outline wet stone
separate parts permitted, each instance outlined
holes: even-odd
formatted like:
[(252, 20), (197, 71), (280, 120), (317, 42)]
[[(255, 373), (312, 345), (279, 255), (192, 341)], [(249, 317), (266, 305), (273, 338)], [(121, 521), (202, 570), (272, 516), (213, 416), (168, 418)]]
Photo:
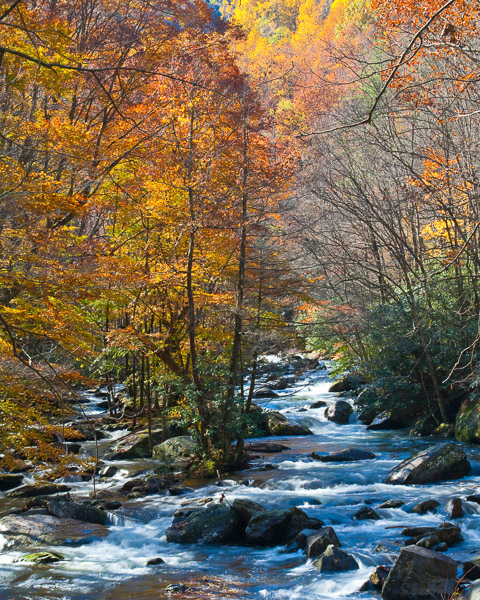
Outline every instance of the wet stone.
[(332, 545), (330, 545), (318, 559), (313, 562), (313, 566), (321, 573), (335, 572), (355, 570), (359, 569), (359, 565), (352, 555)]
[(447, 514), (447, 518), (452, 519), (457, 519), (463, 517), (464, 515), (462, 500), (459, 498), (453, 498), (447, 502), (446, 509)]
[(307, 558), (314, 558), (323, 554), (330, 545), (337, 547), (341, 546), (340, 542), (333, 528), (331, 527), (323, 527), (308, 537), (306, 541), (306, 550)]
[(455, 561), (436, 552), (417, 546), (409, 546), (402, 549), (383, 586), (382, 595), (382, 600), (443, 600), (451, 595), (455, 589), (457, 566)]
[(422, 501), (415, 505), (411, 510), (411, 512), (423, 515), (428, 512), (432, 511), (436, 513), (436, 507), (440, 506), (440, 502), (432, 499)]
[(156, 557), (156, 558), (149, 559), (146, 564), (148, 565), (146, 566), (154, 566), (162, 564), (166, 564), (165, 563), (164, 559), (160, 557)]
[(354, 519), (359, 520), (379, 520), (383, 517), (380, 517), (376, 511), (369, 507), (362, 507), (361, 509), (357, 511), (354, 515)]
[(377, 507), (380, 509), (393, 509), (398, 508), (404, 505), (406, 503), (402, 500), (391, 499), (384, 502)]
[(440, 481), (460, 479), (470, 472), (470, 465), (463, 449), (456, 445), (451, 443), (447, 443), (430, 447), (407, 458), (394, 468), (387, 477), (386, 483), (408, 485), (434, 483)]

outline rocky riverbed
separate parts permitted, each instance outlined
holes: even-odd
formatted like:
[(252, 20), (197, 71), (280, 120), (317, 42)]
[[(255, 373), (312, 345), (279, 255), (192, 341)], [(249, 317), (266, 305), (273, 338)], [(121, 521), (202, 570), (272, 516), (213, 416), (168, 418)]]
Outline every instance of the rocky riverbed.
[[(250, 468), (221, 480), (182, 479), (153, 471), (159, 462), (122, 453), (128, 445), (127, 431), (110, 431), (100, 443), (100, 452), (108, 457), (96, 484), (99, 500), (92, 504), (87, 498), (92, 489), (89, 482), (70, 480), (56, 482), (60, 488), (42, 489), (24, 487), (33, 482), (27, 477), (4, 483), (0, 493), (1, 520), (0, 597), (10, 600), (70, 599), (143, 600), (154, 598), (234, 598), (308, 600), (378, 598), (386, 579), (383, 595), (386, 600), (445, 598), (459, 588), (458, 579), (465, 569), (474, 580), (480, 571), (475, 558), (480, 551), (480, 449), (439, 438), (410, 438), (405, 431), (368, 431), (334, 393), (328, 393), (329, 377), (322, 365), (299, 374), (291, 362), (277, 368), (277, 381), (266, 373), (257, 403), (273, 412), (268, 420), (279, 435), (250, 440), (247, 445), (252, 456)], [(89, 414), (98, 412), (99, 399), (90, 394)], [(92, 451), (93, 442), (82, 443), (81, 452)], [(188, 463), (188, 443), (180, 459)], [(409, 462), (400, 463), (417, 452), (422, 453)]]

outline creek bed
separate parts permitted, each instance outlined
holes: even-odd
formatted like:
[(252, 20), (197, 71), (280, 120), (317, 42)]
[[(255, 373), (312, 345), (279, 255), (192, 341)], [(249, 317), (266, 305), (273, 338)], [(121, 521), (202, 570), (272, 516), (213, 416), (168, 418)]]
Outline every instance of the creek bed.
[[(310, 409), (310, 404), (319, 400), (334, 402), (337, 395), (328, 393), (329, 379), (325, 370), (309, 371), (291, 388), (280, 393), (280, 397), (261, 405), (283, 412), (291, 419), (309, 427), (314, 436), (263, 438), (283, 443), (291, 449), (277, 454), (262, 454), (252, 462), (252, 467), (220, 482), (194, 480), (185, 482), (195, 490), (183, 496), (156, 495), (130, 501), (122, 506), (121, 515), (113, 516), (108, 537), (90, 544), (77, 547), (55, 547), (67, 560), (50, 565), (33, 565), (13, 562), (26, 552), (6, 552), (0, 555), (0, 598), (7, 600), (93, 600), (140, 600), (170, 598), (243, 598), (279, 600), (371, 599), (379, 596), (358, 591), (376, 565), (391, 565), (399, 551), (402, 527), (426, 525), (439, 526), (446, 518), (445, 505), (449, 498), (480, 493), (480, 451), (472, 446), (465, 448), (472, 466), (472, 474), (458, 481), (419, 486), (388, 485), (384, 483), (390, 469), (412, 453), (436, 443), (444, 443), (444, 439), (408, 437), (404, 431), (369, 432), (359, 422), (337, 425), (324, 419), (324, 408)], [(319, 574), (302, 552), (286, 553), (284, 547), (262, 548), (234, 545), (177, 545), (166, 542), (165, 533), (175, 511), (189, 500), (206, 497), (219, 498), (223, 495), (230, 502), (239, 497), (252, 499), (268, 508), (298, 507), (334, 527), (344, 550), (354, 555), (360, 570), (333, 574)], [(466, 515), (455, 522), (461, 527), (464, 539), (446, 553), (455, 559), (463, 561), (480, 550), (480, 505), (464, 501)], [(349, 447), (363, 448), (376, 453), (376, 459), (347, 463), (325, 463), (311, 459), (311, 452), (331, 452)], [(407, 511), (419, 501), (431, 498), (441, 503), (436, 514), (417, 515)], [(364, 505), (374, 508), (381, 515), (381, 520), (353, 520), (353, 514)], [(151, 461), (131, 461), (124, 465), (112, 462), (123, 469), (116, 475), (116, 483), (136, 465), (147, 469)], [(402, 499), (406, 505), (396, 509), (377, 509), (378, 505), (389, 499)], [(190, 589), (170, 594), (166, 587), (172, 584), (185, 585)], [(160, 556), (166, 563), (147, 567), (147, 560)], [(275, 469), (264, 470), (265, 463), (270, 463)], [(84, 494), (86, 484), (77, 484)]]

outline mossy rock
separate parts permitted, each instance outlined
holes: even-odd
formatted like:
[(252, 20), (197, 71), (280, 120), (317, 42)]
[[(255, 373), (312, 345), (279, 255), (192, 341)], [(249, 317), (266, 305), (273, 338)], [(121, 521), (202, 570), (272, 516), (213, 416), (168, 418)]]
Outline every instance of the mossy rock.
[(49, 564), (65, 560), (64, 556), (58, 553), (45, 551), (46, 552), (38, 552), (27, 555), (21, 558), (18, 562), (30, 562), (38, 564)]
[(480, 443), (480, 401), (469, 399), (462, 404), (456, 418), (455, 434), (455, 438), (460, 441), (471, 443)]

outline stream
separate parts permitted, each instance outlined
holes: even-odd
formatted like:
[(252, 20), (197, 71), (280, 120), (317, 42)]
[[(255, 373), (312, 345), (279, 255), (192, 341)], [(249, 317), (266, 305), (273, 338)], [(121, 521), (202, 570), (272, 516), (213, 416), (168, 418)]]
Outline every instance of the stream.
[[(464, 447), (472, 466), (471, 474), (461, 480), (422, 486), (389, 485), (384, 483), (389, 470), (414, 452), (446, 440), (408, 437), (405, 431), (369, 431), (353, 417), (348, 425), (337, 425), (324, 418), (325, 408), (311, 409), (310, 405), (319, 400), (334, 402), (338, 396), (327, 391), (331, 382), (325, 369), (306, 372), (292, 387), (279, 392), (279, 398), (259, 401), (264, 407), (281, 411), (290, 419), (309, 427), (314, 436), (261, 438), (285, 444), (290, 449), (278, 454), (258, 454), (249, 468), (224, 480), (184, 481), (194, 490), (180, 496), (156, 495), (130, 500), (111, 516), (110, 531), (107, 537), (79, 547), (64, 546), (53, 548), (65, 556), (65, 561), (49, 565), (35, 565), (15, 562), (25, 551), (4, 552), (0, 556), (0, 600), (93, 600), (139, 600), (171, 598), (236, 598), (277, 600), (378, 599), (378, 595), (358, 591), (376, 565), (392, 565), (402, 542), (401, 527), (423, 525), (439, 526), (446, 519), (445, 504), (451, 497), (480, 494), (480, 448)], [(268, 508), (300, 507), (310, 516), (318, 518), (334, 528), (344, 549), (355, 557), (361, 568), (355, 571), (329, 574), (319, 574), (302, 551), (287, 554), (284, 547), (262, 548), (234, 545), (179, 545), (166, 542), (165, 533), (175, 511), (196, 498), (223, 496), (230, 503), (236, 498), (249, 498)], [(463, 501), (465, 516), (455, 522), (461, 527), (464, 539), (446, 553), (459, 562), (480, 551), (480, 504)], [(313, 460), (309, 454), (337, 451), (349, 446), (374, 451), (377, 459), (346, 463), (326, 463)], [(121, 486), (132, 473), (152, 466), (153, 461), (111, 462), (121, 469), (110, 482), (97, 484), (99, 489), (114, 485)], [(415, 503), (431, 498), (440, 502), (437, 513), (415, 514), (408, 511)], [(365, 505), (375, 508), (381, 520), (353, 520), (353, 514)], [(406, 503), (397, 509), (378, 509), (378, 504), (391, 499), (401, 499)], [(90, 483), (72, 482), (72, 495), (91, 491)], [(171, 595), (166, 588), (172, 584), (186, 584), (191, 590)], [(156, 566), (147, 566), (147, 561), (160, 556), (165, 562)], [(95, 404), (90, 402), (88, 411), (94, 415)], [(112, 436), (119, 438), (123, 432), (115, 432)]]

